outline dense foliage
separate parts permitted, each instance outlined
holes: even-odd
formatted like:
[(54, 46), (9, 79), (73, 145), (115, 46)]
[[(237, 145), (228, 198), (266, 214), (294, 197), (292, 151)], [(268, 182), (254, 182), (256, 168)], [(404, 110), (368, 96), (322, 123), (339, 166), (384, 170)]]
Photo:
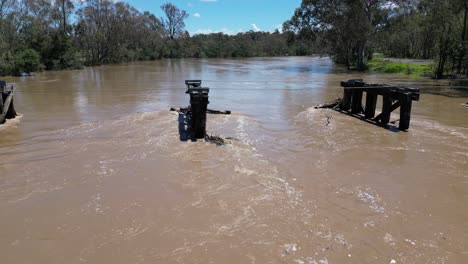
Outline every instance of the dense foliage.
[(142, 60), (189, 57), (200, 58), (265, 56), (306, 55), (312, 54), (314, 49), (309, 40), (297, 39), (293, 33), (247, 32), (231, 36), (221, 33), (191, 36), (184, 29), (185, 25), (184, 20), (189, 16), (186, 12), (169, 3), (163, 4), (161, 8), (165, 16), (161, 19), (148, 12), (141, 12), (127, 3), (108, 0), (89, 0), (85, 1), (65, 0), (0, 0), (0, 75), (27, 73), (43, 69), (50, 70), (79, 68), (83, 65), (94, 65)]
[(290, 19), (283, 24), (283, 32), (248, 32), (231, 35), (220, 33), (190, 36), (184, 28), (188, 14), (170, 3), (161, 5), (164, 17), (159, 18), (148, 12), (141, 12), (125, 2), (106, 0), (0, 0), (0, 75), (27, 73), (40, 70), (70, 69), (79, 68), (83, 65), (94, 65), (142, 60), (189, 57), (200, 58), (306, 55), (317, 53), (328, 53), (336, 62), (358, 70), (367, 70), (369, 59), (377, 52), (390, 57), (426, 59), (435, 59), (434, 74), (439, 78), (454, 75), (466, 76), (468, 71), (467, 35), (468, 0), (303, 0)]
[(303, 0), (301, 6), (297, 8), (292, 18), (284, 24), (284, 28), (307, 38), (320, 40), (335, 61), (360, 70), (366, 69), (368, 60), (375, 52), (379, 52), (389, 57), (423, 59), (435, 59), (435, 77), (440, 78), (450, 75), (467, 75), (468, 61), (467, 50), (468, 46), (466, 33), (467, 29), (468, 0), (324, 0)]

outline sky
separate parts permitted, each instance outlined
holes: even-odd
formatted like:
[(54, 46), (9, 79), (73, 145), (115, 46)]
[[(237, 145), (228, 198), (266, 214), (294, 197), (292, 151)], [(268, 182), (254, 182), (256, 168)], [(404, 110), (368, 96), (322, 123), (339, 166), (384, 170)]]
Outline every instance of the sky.
[(160, 6), (164, 3), (169, 2), (175, 5), (180, 9), (186, 10), (190, 16), (185, 20), (186, 28), (192, 35), (200, 33), (209, 34), (207, 33), (221, 32), (228, 34), (235, 34), (252, 30), (255, 31), (273, 31), (278, 28), (279, 30), (283, 22), (291, 18), (295, 9), (300, 6), (302, 0), (120, 0), (130, 4), (141, 11), (149, 11), (159, 17), (163, 16)]

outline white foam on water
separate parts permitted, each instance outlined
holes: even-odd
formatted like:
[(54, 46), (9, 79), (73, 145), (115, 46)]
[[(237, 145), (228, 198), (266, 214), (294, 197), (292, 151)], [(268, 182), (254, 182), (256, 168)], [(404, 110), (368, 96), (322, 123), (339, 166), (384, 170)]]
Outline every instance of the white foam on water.
[(283, 255), (283, 256), (295, 253), (295, 252), (299, 250), (301, 248), (295, 243), (289, 243), (284, 245), (284, 254), (286, 255)]
[(13, 128), (17, 128), (20, 123), (23, 116), (22, 114), (18, 114), (14, 119), (6, 119), (5, 123), (0, 125), (0, 131), (8, 130)]
[(296, 259), (295, 261), (296, 263), (301, 264), (327, 264), (329, 263), (327, 258), (319, 259), (318, 260), (312, 257), (302, 257), (304, 258)]
[(368, 192), (361, 190), (357, 190), (357, 195), (360, 200), (368, 204), (369, 204), (369, 208), (370, 208), (375, 212), (379, 213), (383, 213), (385, 212), (385, 208), (382, 206), (378, 204), (378, 203), (380, 199), (377, 197), (373, 195)]
[(383, 238), (384, 242), (388, 244), (393, 247), (396, 246), (396, 242), (392, 235), (387, 233), (386, 233), (384, 237)]

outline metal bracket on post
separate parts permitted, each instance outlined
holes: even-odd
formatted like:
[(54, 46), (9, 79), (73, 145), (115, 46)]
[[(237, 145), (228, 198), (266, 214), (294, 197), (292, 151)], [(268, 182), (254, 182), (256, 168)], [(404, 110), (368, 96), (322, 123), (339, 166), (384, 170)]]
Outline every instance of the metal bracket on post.
[(209, 92), (209, 88), (205, 88), (201, 87), (201, 80), (186, 80), (187, 89), (186, 93), (190, 95), (190, 106), (191, 114), (190, 118), (191, 130), (191, 137), (194, 139), (201, 139), (205, 137), (206, 133), (206, 127), (207, 105), (209, 104), (208, 97)]

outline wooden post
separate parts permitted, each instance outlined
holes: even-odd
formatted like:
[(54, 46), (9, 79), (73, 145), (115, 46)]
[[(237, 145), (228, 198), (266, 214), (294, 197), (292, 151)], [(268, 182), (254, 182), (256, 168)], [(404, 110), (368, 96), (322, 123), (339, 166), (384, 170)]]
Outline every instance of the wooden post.
[(7, 114), (9, 113), (10, 104), (12, 100), (13, 96), (13, 93), (9, 93), (6, 98), (3, 106), (2, 111), (0, 114), (0, 124), (1, 124), (5, 123)]
[(352, 90), (349, 88), (344, 88), (344, 92), (343, 99), (342, 103), (340, 107), (341, 110), (347, 111), (351, 108)]
[(369, 89), (366, 93), (366, 100), (365, 113), (365, 117), (366, 119), (370, 119), (375, 117), (375, 113), (376, 109), (378, 95), (376, 91), (369, 91)]
[(200, 92), (200, 93), (195, 92), (190, 94), (191, 100), (190, 99), (191, 107), (191, 115), (190, 120), (191, 118), (192, 131), (192, 138), (197, 139), (201, 139), (205, 137), (206, 131), (206, 119), (207, 111), (208, 97), (208, 93), (204, 93)]
[(387, 125), (390, 121), (391, 112), (392, 104), (393, 103), (391, 97), (388, 95), (383, 95), (383, 104), (382, 111), (380, 119), (381, 124), (383, 125)]
[(363, 93), (362, 89), (354, 88), (352, 92), (352, 100), (351, 105), (352, 103), (351, 109), (351, 111), (353, 114), (357, 114), (362, 112), (362, 99)]
[(17, 115), (17, 114), (14, 107), (14, 101), (13, 94), (11, 94), (11, 101), (8, 109), (5, 115), (5, 118), (8, 119), (12, 119), (16, 117)]
[(191, 135), (192, 139), (201, 139), (205, 137), (206, 133), (206, 124), (207, 106), (209, 102), (208, 99), (209, 88), (201, 88), (201, 80), (186, 80), (187, 89), (186, 93), (190, 95), (190, 113)]
[(401, 103), (400, 110), (400, 114), (399, 129), (402, 130), (406, 130), (409, 128), (411, 112), (412, 104), (412, 99), (410, 94), (406, 93), (400, 95), (400, 105)]

